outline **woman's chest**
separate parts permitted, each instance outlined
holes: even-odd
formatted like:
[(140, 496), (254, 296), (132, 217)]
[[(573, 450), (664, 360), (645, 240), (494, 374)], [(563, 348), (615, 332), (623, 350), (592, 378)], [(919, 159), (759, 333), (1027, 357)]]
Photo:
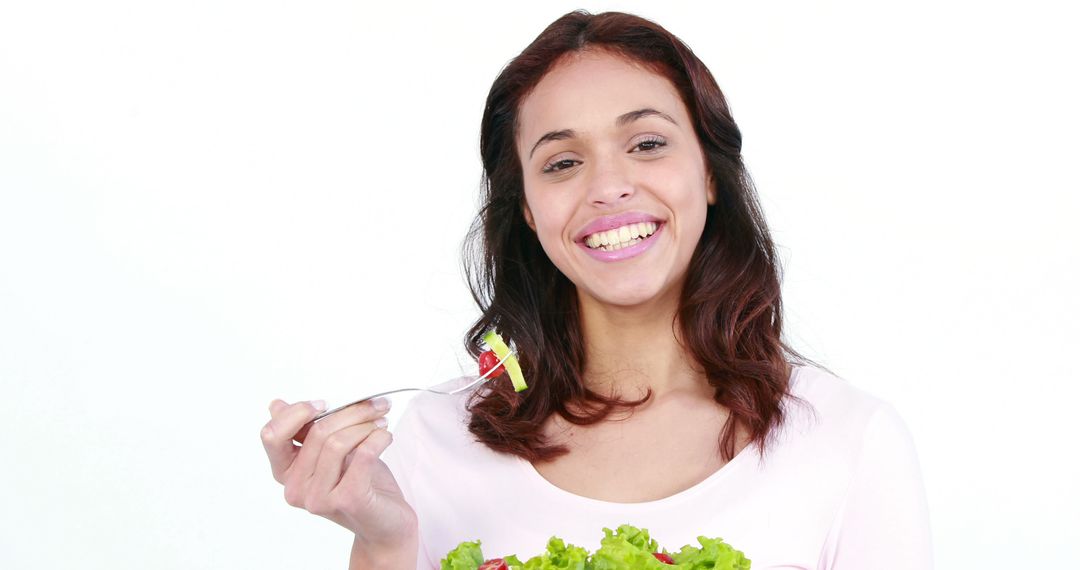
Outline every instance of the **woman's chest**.
[(553, 438), (569, 448), (571, 452), (552, 461), (533, 464), (538, 473), (555, 486), (576, 495), (609, 502), (630, 503), (653, 501), (674, 495), (699, 483), (723, 467), (726, 461), (721, 458), (719, 440), (727, 415), (721, 412), (709, 411), (679, 415), (666, 415), (603, 423), (592, 426), (551, 427)]

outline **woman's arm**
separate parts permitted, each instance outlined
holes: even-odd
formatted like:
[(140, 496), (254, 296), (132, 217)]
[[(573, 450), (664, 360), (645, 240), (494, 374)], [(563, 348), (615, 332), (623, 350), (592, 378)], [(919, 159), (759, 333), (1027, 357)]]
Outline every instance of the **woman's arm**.
[(350, 559), (349, 570), (417, 570), (418, 542), (416, 534), (403, 541), (398, 547), (390, 549), (381, 549), (372, 547), (363, 543), (359, 537), (355, 536)]

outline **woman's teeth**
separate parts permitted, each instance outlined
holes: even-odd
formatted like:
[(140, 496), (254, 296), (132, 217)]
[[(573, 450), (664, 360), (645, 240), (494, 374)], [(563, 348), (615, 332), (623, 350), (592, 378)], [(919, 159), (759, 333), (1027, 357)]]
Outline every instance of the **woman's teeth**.
[(591, 234), (585, 238), (585, 244), (592, 249), (600, 249), (604, 251), (614, 251), (635, 244), (652, 235), (658, 229), (658, 224), (653, 222), (631, 224), (610, 230)]

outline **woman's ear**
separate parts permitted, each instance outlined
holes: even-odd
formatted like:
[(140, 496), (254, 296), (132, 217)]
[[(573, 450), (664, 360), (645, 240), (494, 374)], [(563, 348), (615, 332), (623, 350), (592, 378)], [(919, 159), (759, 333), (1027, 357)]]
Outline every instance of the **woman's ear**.
[(523, 215), (527, 224), (534, 233), (536, 232), (536, 229), (533, 217), (530, 209), (526, 201), (522, 199), (522, 207)]
[(707, 203), (710, 205), (715, 205), (717, 198), (717, 194), (715, 181), (711, 173), (708, 173), (706, 180), (706, 185)]

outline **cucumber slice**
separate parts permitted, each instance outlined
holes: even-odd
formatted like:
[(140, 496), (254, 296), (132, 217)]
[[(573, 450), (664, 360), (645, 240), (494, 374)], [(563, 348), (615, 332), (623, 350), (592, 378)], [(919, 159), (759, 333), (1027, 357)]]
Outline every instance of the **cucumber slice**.
[(501, 360), (505, 358), (503, 365), (510, 376), (513, 385), (516, 392), (524, 391), (527, 387), (520, 366), (515, 356), (512, 355), (509, 347), (498, 333), (493, 330), (486, 332), (483, 338), (484, 341), (499, 358)]

